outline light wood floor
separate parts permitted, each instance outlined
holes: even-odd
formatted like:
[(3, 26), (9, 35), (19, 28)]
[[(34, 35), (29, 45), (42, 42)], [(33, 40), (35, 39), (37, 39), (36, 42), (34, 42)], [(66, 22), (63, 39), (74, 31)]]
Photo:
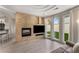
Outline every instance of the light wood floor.
[(29, 41), (24, 41), (17, 43), (13, 43), (9, 45), (8, 45), (5, 47), (0, 47), (0, 52), (1, 52), (4, 53), (2, 52), (7, 53), (48, 53), (60, 47), (63, 47), (64, 45), (60, 43), (53, 41), (52, 41), (48, 39), (38, 39)]

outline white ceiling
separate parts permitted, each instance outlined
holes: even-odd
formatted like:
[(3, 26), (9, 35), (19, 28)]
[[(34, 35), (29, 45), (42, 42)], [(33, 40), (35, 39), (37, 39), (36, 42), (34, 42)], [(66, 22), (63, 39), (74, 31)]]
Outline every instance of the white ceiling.
[(69, 9), (75, 7), (77, 5), (4, 5), (2, 6), (10, 10), (15, 12), (19, 12), (31, 14), (37, 16), (48, 16), (56, 14)]
[(9, 17), (15, 18), (15, 12), (9, 9), (5, 8), (2, 6), (0, 6), (0, 17), (11, 16)]

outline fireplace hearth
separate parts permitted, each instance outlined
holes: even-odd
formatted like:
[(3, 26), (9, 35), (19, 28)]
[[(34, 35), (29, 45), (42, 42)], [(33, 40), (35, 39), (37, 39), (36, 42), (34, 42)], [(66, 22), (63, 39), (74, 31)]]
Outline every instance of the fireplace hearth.
[(22, 37), (29, 36), (31, 36), (31, 28), (22, 28)]

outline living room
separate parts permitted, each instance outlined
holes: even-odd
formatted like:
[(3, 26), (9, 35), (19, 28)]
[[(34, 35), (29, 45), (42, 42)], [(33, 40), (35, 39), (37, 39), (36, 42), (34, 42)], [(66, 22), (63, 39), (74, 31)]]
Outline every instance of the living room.
[[(17, 5), (2, 5), (0, 9), (0, 15), (1, 13), (0, 18), (1, 18), (0, 21), (0, 37), (1, 35), (0, 39), (0, 43), (1, 47), (0, 52), (12, 52), (16, 53), (21, 52), (27, 52), (32, 53), (30, 52), (37, 53), (43, 53), (41, 52), (46, 53), (47, 52), (58, 53), (56, 52), (61, 53), (69, 53), (78, 52), (79, 50), (78, 51), (74, 50), (73, 52), (73, 50), (76, 44), (79, 40), (78, 41), (79, 36), (78, 38), (79, 33), (78, 28), (79, 25), (77, 24), (79, 23), (78, 18), (79, 18), (78, 15), (79, 9), (78, 11), (79, 6), (73, 5), (67, 5), (69, 6), (65, 5), (19, 5), (21, 6)], [(19, 48), (23, 48), (23, 50), (21, 49)], [(61, 8), (64, 7), (66, 8)]]

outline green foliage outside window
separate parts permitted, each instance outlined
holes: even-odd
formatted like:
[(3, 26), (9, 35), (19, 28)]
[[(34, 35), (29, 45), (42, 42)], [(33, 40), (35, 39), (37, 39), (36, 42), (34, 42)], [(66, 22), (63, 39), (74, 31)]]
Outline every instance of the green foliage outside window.
[(49, 31), (47, 33), (49, 38), (50, 36), (51, 38), (51, 32)]
[(64, 33), (64, 40), (67, 41), (68, 41), (68, 35), (69, 37), (68, 33)]
[[(68, 41), (68, 35), (69, 37), (68, 33), (64, 33), (64, 41)], [(55, 38), (59, 39), (59, 32), (55, 32)]]
[[(69, 34), (68, 33), (64, 33), (64, 40), (67, 41), (68, 41)], [(59, 32), (55, 32), (55, 38), (58, 39), (59, 39)], [(47, 36), (50, 37), (51, 36), (51, 32), (50, 31), (46, 32), (50, 35)]]
[(59, 39), (59, 32), (55, 32), (55, 38), (58, 39)]

